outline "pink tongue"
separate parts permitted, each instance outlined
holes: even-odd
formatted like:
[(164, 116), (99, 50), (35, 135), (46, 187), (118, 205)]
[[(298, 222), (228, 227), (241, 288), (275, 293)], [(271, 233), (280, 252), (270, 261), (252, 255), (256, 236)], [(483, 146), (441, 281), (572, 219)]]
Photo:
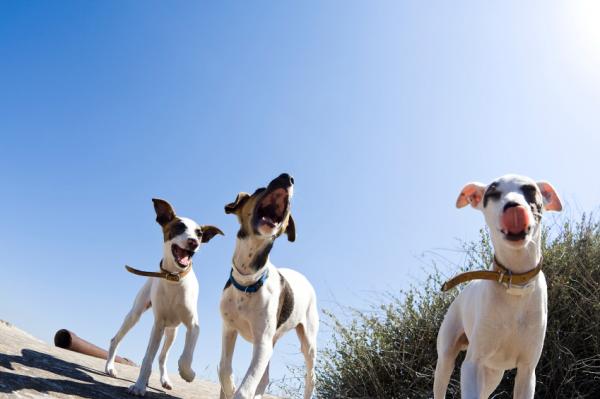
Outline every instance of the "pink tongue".
[(515, 206), (510, 208), (509, 208), (503, 213), (502, 220), (502, 224), (505, 230), (512, 234), (517, 234), (523, 232), (527, 227), (529, 223), (528, 216), (527, 212), (525, 208), (521, 206)]
[(189, 263), (189, 257), (187, 256), (180, 258), (180, 263), (184, 265), (188, 265)]

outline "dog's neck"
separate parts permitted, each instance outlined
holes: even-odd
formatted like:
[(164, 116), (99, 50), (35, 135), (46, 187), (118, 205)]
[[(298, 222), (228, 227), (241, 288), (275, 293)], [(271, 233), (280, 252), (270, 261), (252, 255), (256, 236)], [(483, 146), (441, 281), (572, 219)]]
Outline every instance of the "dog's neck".
[(272, 239), (263, 239), (252, 237), (238, 238), (236, 240), (236, 245), (232, 261), (233, 263), (234, 273), (238, 273), (236, 275), (252, 277), (256, 275), (260, 275), (270, 263), (269, 256), (274, 240)]
[(492, 241), (494, 248), (494, 253), (498, 262), (510, 270), (514, 273), (524, 273), (533, 269), (538, 265), (541, 260), (542, 255), (541, 248), (541, 229), (537, 229), (534, 233), (531, 240), (522, 248), (511, 248), (501, 242), (495, 242), (498, 240), (502, 240), (502, 238), (498, 238), (492, 237)]

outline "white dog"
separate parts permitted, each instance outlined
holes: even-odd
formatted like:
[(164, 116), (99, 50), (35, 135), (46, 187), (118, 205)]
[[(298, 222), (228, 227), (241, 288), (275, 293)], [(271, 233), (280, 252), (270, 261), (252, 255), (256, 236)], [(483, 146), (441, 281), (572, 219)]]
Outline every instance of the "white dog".
[[(226, 205), (224, 212), (236, 214), (241, 227), (238, 233), (230, 278), (224, 289), (220, 305), (223, 322), (222, 352), (219, 370), (219, 377), (221, 384), (221, 398), (262, 398), (269, 381), (269, 364), (275, 343), (287, 331), (295, 329), (300, 340), (307, 368), (306, 372), (304, 398), (311, 398), (315, 383), (314, 366), (316, 355), (316, 340), (319, 320), (314, 289), (304, 276), (292, 270), (274, 268), (269, 259), (269, 254), (275, 240), (281, 233), (286, 233), (290, 242), (295, 240), (295, 224), (290, 212), (290, 202), (293, 192), (294, 179), (285, 173), (270, 182), (267, 188), (260, 188), (252, 195), (241, 192), (233, 203)], [(239, 388), (235, 389), (231, 364), (237, 333), (254, 345), (251, 364)]]
[(166, 357), (175, 337), (178, 325), (183, 322), (187, 329), (184, 350), (178, 362), (180, 376), (186, 381), (191, 382), (196, 376), (191, 367), (193, 353), (199, 333), (199, 328), (197, 312), (198, 282), (192, 268), (192, 257), (199, 248), (200, 244), (207, 242), (217, 234), (224, 234), (215, 226), (201, 226), (190, 219), (176, 216), (175, 212), (168, 202), (158, 199), (153, 199), (154, 207), (157, 215), (156, 220), (162, 227), (164, 238), (163, 250), (164, 254), (160, 264), (161, 272), (142, 272), (128, 267), (129, 271), (139, 275), (150, 276), (138, 294), (132, 308), (126, 317), (120, 329), (110, 343), (109, 355), (105, 368), (106, 373), (114, 377), (117, 375), (114, 362), (118, 345), (124, 336), (137, 322), (144, 311), (152, 307), (154, 314), (154, 324), (146, 353), (143, 360), (139, 376), (135, 384), (129, 388), (129, 393), (140, 397), (145, 394), (153, 362), (163, 335), (165, 339), (159, 359), (160, 380), (163, 387), (167, 389), (173, 388), (166, 371)]
[(461, 369), (461, 396), (465, 399), (488, 398), (499, 384), (505, 370), (517, 368), (514, 392), (514, 399), (533, 399), (535, 389), (535, 368), (541, 355), (547, 323), (547, 287), (542, 268), (541, 237), (541, 219), (543, 210), (559, 212), (562, 208), (560, 199), (550, 184), (515, 175), (505, 175), (487, 186), (477, 183), (466, 184), (458, 198), (456, 205), (459, 209), (469, 204), (483, 213), (490, 232), (495, 254), (495, 258), (491, 271), (465, 273), (446, 283), (444, 289), (448, 289), (460, 282), (476, 279), (484, 279), (467, 285), (450, 306), (439, 331), (437, 342), (438, 359), (435, 373), (434, 398), (441, 399), (445, 397), (447, 387), (459, 351), (467, 349), (466, 356)]

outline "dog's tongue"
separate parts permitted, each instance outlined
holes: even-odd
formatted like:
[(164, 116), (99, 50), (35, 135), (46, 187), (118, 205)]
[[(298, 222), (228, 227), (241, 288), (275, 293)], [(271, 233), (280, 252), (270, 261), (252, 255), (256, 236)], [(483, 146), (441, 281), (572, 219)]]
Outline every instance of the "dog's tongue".
[(177, 259), (179, 263), (185, 266), (188, 266), (190, 262), (190, 256), (189, 256), (187, 251), (182, 249), (176, 246), (175, 251), (178, 259)]
[(179, 259), (180, 264), (185, 265), (183, 266), (188, 266), (190, 262), (190, 258), (189, 256), (185, 256)]
[(527, 212), (525, 208), (521, 206), (516, 206), (508, 208), (503, 214), (502, 219), (503, 228), (508, 232), (512, 234), (517, 234), (523, 232), (527, 227), (529, 223), (528, 216)]

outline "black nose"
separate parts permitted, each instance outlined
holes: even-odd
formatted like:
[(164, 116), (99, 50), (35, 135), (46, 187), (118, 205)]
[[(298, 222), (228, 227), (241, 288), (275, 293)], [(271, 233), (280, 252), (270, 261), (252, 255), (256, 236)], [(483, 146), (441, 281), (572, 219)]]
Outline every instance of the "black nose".
[(293, 177), (286, 173), (282, 173), (277, 179), (287, 183), (290, 185), (294, 185), (294, 181)]
[(190, 238), (190, 239), (187, 240), (188, 248), (193, 251), (194, 250), (199, 246), (198, 241), (195, 239)]
[(516, 202), (512, 201), (506, 203), (503, 209), (503, 212), (510, 208), (519, 206), (520, 205)]

